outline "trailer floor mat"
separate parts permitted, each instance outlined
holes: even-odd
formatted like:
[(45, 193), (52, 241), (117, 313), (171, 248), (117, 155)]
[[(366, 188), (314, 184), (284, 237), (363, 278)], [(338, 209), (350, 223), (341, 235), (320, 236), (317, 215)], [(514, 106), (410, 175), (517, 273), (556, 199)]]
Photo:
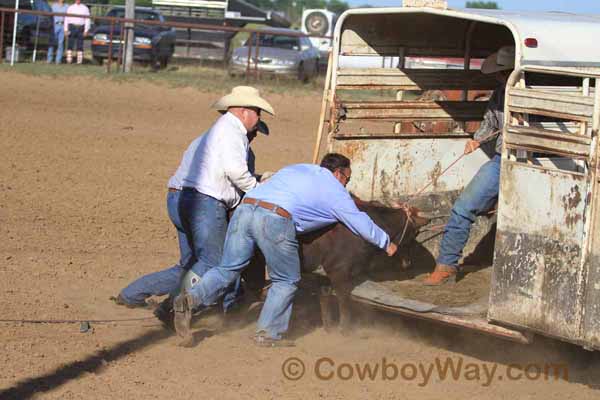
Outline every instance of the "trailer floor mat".
[(373, 275), (370, 280), (376, 282), (384, 288), (389, 296), (393, 295), (399, 298), (437, 306), (436, 312), (460, 315), (474, 315), (486, 312), (490, 289), (492, 268), (488, 266), (471, 266), (463, 268), (455, 284), (447, 284), (439, 286), (423, 286), (423, 280), (427, 277), (427, 273), (421, 273), (412, 279), (396, 280), (387, 279), (383, 280), (377, 279), (377, 275)]

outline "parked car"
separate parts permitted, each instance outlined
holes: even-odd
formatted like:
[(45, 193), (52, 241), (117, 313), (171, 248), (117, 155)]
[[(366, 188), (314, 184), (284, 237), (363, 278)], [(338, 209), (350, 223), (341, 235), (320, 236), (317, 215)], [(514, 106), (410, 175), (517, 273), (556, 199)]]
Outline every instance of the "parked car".
[[(52, 17), (46, 16), (39, 16), (23, 13), (19, 13), (17, 23), (17, 35), (16, 42), (19, 47), (23, 47), (26, 50), (31, 50), (37, 45), (38, 49), (47, 47), (53, 33), (53, 24)], [(37, 11), (52, 12), (51, 8), (46, 0), (19, 0), (19, 10), (32, 10)], [(14, 13), (5, 13), (4, 34), (4, 46), (12, 46), (12, 39), (14, 23)], [(15, 0), (0, 0), (0, 8), (15, 8)]]
[[(261, 74), (267, 74), (291, 76), (295, 77), (304, 83), (318, 74), (319, 52), (312, 44), (308, 37), (289, 36), (285, 34), (296, 34), (300, 31), (280, 28), (269, 29), (277, 34), (266, 34), (262, 32), (259, 36), (258, 69)], [(242, 47), (237, 48), (233, 52), (229, 68), (230, 75), (245, 74), (248, 62), (248, 44), (252, 43), (250, 62), (251, 71), (254, 71), (256, 54), (256, 38), (254, 33)]]
[[(135, 61), (149, 62), (153, 66), (165, 68), (170, 60), (174, 52), (175, 40), (175, 30), (170, 27), (156, 25), (142, 24), (136, 24), (134, 30), (134, 42), (133, 57)], [(92, 54), (93, 58), (97, 63), (101, 64), (108, 56), (111, 28), (111, 24), (107, 21), (99, 21), (97, 25), (93, 28), (91, 33), (92, 39)], [(136, 7), (135, 12), (135, 19), (141, 20), (165, 22), (164, 17), (157, 11), (148, 8)], [(116, 22), (113, 26), (112, 51), (112, 58), (117, 60), (122, 42), (120, 35), (121, 33), (121, 24)], [(124, 7), (114, 7), (105, 15), (110, 17), (125, 18), (125, 11)]]

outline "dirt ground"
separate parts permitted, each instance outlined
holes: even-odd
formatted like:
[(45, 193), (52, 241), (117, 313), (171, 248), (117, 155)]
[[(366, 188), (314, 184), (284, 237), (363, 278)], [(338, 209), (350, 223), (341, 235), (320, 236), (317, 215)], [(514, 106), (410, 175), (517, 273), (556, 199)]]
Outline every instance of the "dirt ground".
[[(319, 326), (292, 327), (296, 347), (273, 349), (257, 348), (250, 342), (254, 321), (227, 329), (200, 328), (195, 348), (178, 348), (178, 339), (153, 319), (150, 311), (121, 309), (107, 299), (137, 276), (171, 265), (177, 258), (176, 236), (165, 211), (165, 185), (189, 142), (211, 124), (217, 114), (208, 107), (221, 93), (204, 94), (198, 90), (80, 78), (52, 78), (2, 72), (0, 82), (0, 320), (0, 399), (191, 399), (317, 399), (465, 399), (533, 399), (598, 398), (600, 383), (600, 356), (558, 341), (540, 338), (527, 347), (463, 331), (391, 316), (375, 315), (347, 336), (327, 332)], [(310, 160), (320, 104), (320, 95), (267, 94), (278, 114), (269, 120), (272, 136), (256, 139), (257, 170), (274, 170), (286, 164)], [(79, 324), (36, 324), (5, 322), (11, 319), (141, 319), (106, 324), (92, 323), (92, 331), (81, 333)], [(568, 370), (568, 379), (530, 378), (547, 363), (563, 364)], [(457, 375), (442, 377), (438, 367), (449, 360), (462, 368)], [(529, 377), (508, 372), (511, 365), (529, 366)], [(364, 366), (370, 365), (377, 374), (364, 376)], [(492, 380), (486, 378), (484, 371), (497, 371)], [(436, 367), (429, 380), (424, 372)]]

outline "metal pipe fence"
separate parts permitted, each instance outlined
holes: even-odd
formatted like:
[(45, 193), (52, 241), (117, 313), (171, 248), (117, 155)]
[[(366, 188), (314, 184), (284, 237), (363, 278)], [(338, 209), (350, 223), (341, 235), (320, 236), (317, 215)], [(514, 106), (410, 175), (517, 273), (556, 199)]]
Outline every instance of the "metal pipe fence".
[[(174, 58), (190, 63), (214, 63), (222, 60), (221, 67), (231, 70), (230, 55), (231, 49), (229, 45), (236, 35), (243, 34), (248, 36), (245, 45), (247, 49), (246, 57), (238, 57), (236, 71), (244, 73), (247, 78), (259, 79), (263, 71), (277, 74), (277, 68), (263, 64), (272, 61), (260, 59), (261, 47), (265, 46), (264, 40), (267, 36), (297, 38), (295, 49), (299, 51), (305, 51), (305, 46), (300, 45), (300, 38), (332, 39), (328, 36), (307, 35), (301, 32), (274, 28), (254, 29), (229, 26), (144, 19), (130, 19), (121, 17), (92, 15), (88, 17), (79, 15), (32, 10), (5, 8), (0, 8), (0, 64), (7, 60), (21, 62), (37, 62), (38, 55), (46, 52), (54, 40), (54, 29), (53, 16), (85, 18), (91, 20), (92, 27), (85, 38), (84, 51), (88, 53), (87, 58), (99, 62), (106, 60), (106, 72), (111, 74), (115, 61), (121, 70), (124, 62), (125, 35), (126, 23), (131, 23), (135, 33), (137, 27), (147, 32), (153, 29), (158, 32), (152, 38), (136, 36), (134, 40), (134, 60), (150, 63), (153, 68), (165, 67)], [(245, 70), (239, 70), (239, 59), (245, 62)], [(314, 48), (315, 55), (319, 57), (319, 50)], [(18, 17), (17, 30), (14, 22)], [(69, 38), (65, 36), (65, 47)], [(186, 39), (181, 38), (185, 33)]]

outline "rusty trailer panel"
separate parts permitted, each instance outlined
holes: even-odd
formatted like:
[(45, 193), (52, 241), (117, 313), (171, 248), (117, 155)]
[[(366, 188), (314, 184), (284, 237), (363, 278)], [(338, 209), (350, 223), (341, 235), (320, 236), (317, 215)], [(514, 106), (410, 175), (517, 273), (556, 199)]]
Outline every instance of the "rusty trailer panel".
[(561, 134), (551, 130), (540, 129), (529, 127), (519, 127), (511, 126), (506, 129), (505, 140), (508, 146), (539, 152), (550, 152), (568, 157), (587, 159), (590, 155), (591, 138), (586, 136)]
[[(488, 318), (504, 324), (532, 330), (591, 348), (598, 348), (600, 326), (588, 317), (599, 311), (594, 303), (599, 297), (596, 291), (597, 281), (589, 279), (598, 277), (598, 269), (592, 246), (598, 231), (593, 210), (598, 207), (597, 185), (598, 129), (600, 125), (600, 95), (597, 78), (594, 94), (590, 89), (590, 80), (583, 75), (580, 94), (554, 93), (526, 87), (522, 78), (527, 66), (521, 71), (514, 72), (509, 81), (506, 104), (505, 137), (503, 152), (494, 266)], [(527, 119), (532, 116), (552, 117), (578, 123), (579, 129), (558, 132), (528, 127)], [(567, 164), (544, 165), (536, 164), (536, 151), (565, 156)]]
[(542, 115), (557, 118), (561, 118), (578, 121), (591, 122), (593, 113), (594, 101), (593, 97), (578, 95), (570, 95), (562, 93), (554, 93), (545, 91), (528, 89), (510, 88), (508, 91), (508, 104), (514, 111), (529, 114)]
[(578, 339), (582, 313), (582, 295), (584, 288), (581, 245), (584, 232), (585, 194), (588, 186), (584, 177), (560, 171), (545, 170), (541, 168), (530, 168), (521, 163), (503, 160), (501, 171), (501, 186), (492, 288), (489, 317), (512, 325), (531, 329), (567, 339)]
[(590, 243), (590, 254), (586, 261), (587, 273), (587, 284), (585, 289), (584, 306), (584, 319), (582, 329), (582, 333), (584, 344), (589, 347), (600, 348), (600, 233), (600, 205), (597, 203), (600, 198), (600, 190), (597, 184), (593, 196), (595, 201), (592, 221), (590, 231), (595, 232)]
[(469, 88), (484, 90), (493, 90), (498, 84), (492, 76), (482, 74), (478, 71), (446, 70), (403, 70), (395, 68), (345, 68), (338, 71), (337, 78), (337, 90), (364, 88), (396, 89), (412, 91), (464, 89)]
[(388, 139), (336, 140), (332, 149), (349, 157), (352, 161), (353, 178), (348, 186), (349, 190), (364, 199), (381, 201), (388, 204), (418, 191), (432, 179), (434, 183), (425, 193), (450, 192), (460, 190), (469, 182), (482, 164), (487, 161), (487, 157), (481, 152), (476, 153), (451, 169), (446, 174), (439, 176), (442, 170), (463, 153), (465, 139), (422, 138), (417, 140), (411, 139), (404, 140)]
[(434, 103), (416, 102), (365, 102), (359, 103), (345, 102), (340, 105), (345, 111), (345, 119), (389, 119), (397, 121), (406, 120), (425, 120), (429, 119), (438, 120), (468, 121), (481, 120), (487, 105), (485, 102), (473, 101), (439, 101)]

